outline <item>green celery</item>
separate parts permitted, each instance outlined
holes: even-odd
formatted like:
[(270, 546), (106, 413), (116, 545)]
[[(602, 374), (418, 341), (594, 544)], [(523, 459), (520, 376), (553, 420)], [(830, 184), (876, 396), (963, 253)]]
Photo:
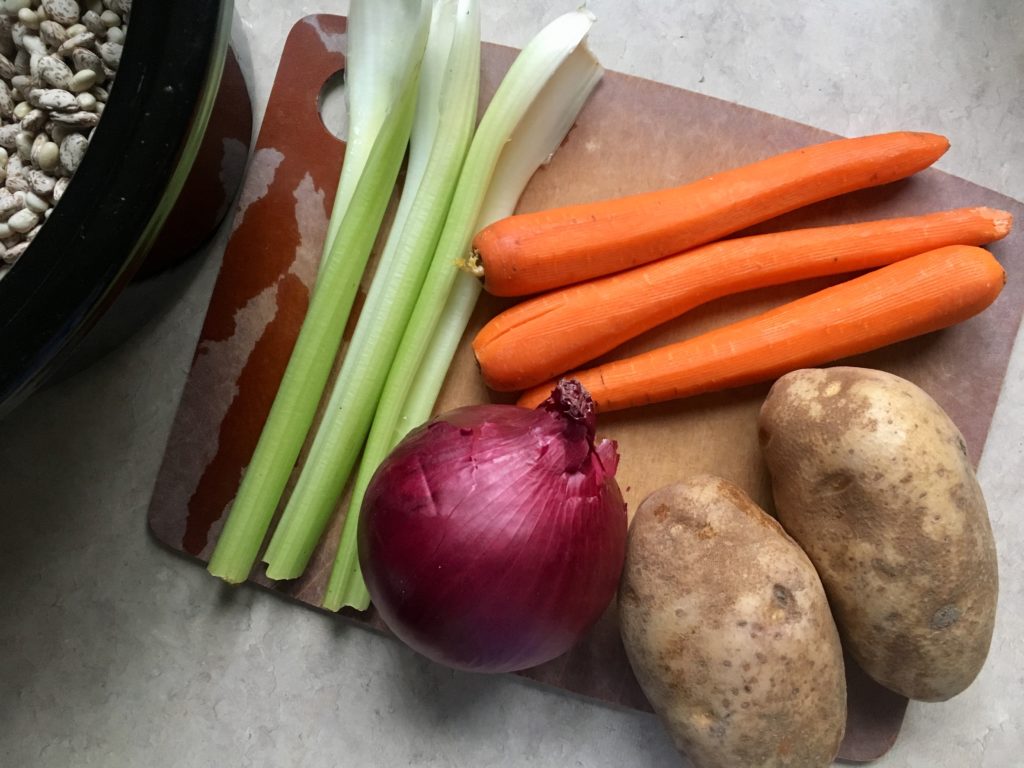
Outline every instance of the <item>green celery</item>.
[[(395, 102), (390, 104), (331, 245), (331, 254), (322, 264), (310, 304), (278, 392), (210, 562), (209, 572), (233, 584), (247, 579), (313, 419), (334, 362), (359, 282), (395, 184), (413, 121), (420, 66), (428, 32), (429, 0), (406, 0), (384, 3), (357, 0), (352, 7), (355, 23), (362, 14), (378, 20), (383, 13), (395, 23), (412, 24), (407, 34), (406, 62)], [(379, 42), (392, 44), (390, 37)]]
[(340, 497), (369, 430), (380, 393), (429, 266), (473, 132), (477, 112), (480, 47), (478, 0), (441, 0), (435, 6), (422, 69), (405, 184), (396, 217), (324, 415), (299, 478), (265, 554), (268, 578), (293, 579), (302, 574)]
[[(348, 16), (345, 79), (345, 93), (347, 108), (347, 125), (344, 161), (325, 238), (321, 271), (330, 257), (331, 247), (350, 204), (372, 148), (383, 125), (399, 98), (408, 76), (409, 64), (422, 48), (418, 36), (425, 18), (427, 0), (387, 0), (353, 0)], [(395, 53), (405, 50), (410, 51), (408, 58)]]
[[(471, 145), (434, 258), (386, 382), (364, 452), (323, 605), (332, 611), (348, 605), (362, 610), (369, 606), (369, 597), (359, 569), (357, 550), (358, 515), (362, 498), (375, 470), (406, 431), (422, 421), (401, 423), (415, 383), (414, 406), (428, 413), (434, 402), (427, 392), (442, 380), (451, 360), (448, 348), (435, 355), (431, 346), (439, 327), (445, 327), (444, 338), (459, 340), (479, 289), (468, 285), (456, 265), (466, 260), (472, 238), (484, 215), (502, 215), (486, 201), (495, 178), (495, 194), (509, 214), (532, 172), (554, 152), (599, 77), (601, 70), (583, 43), (593, 21), (592, 14), (583, 10), (561, 16), (542, 30), (518, 56), (489, 104)], [(532, 120), (547, 125), (547, 132), (530, 126)], [(568, 74), (561, 78), (557, 75), (570, 60)], [(547, 105), (540, 113), (533, 113), (534, 103)], [(496, 176), (506, 166), (507, 181)], [(449, 306), (455, 286), (457, 306)], [(538, 158), (527, 171), (528, 157)], [(506, 155), (518, 160), (504, 165)], [(557, 93), (547, 90), (557, 83)], [(560, 130), (556, 140), (549, 134)], [(423, 369), (425, 359), (434, 361)]]
[[(570, 55), (538, 96), (510, 141), (503, 150), (474, 229), (478, 231), (497, 220), (512, 215), (525, 187), (538, 168), (549, 162), (571, 128), (584, 104), (603, 74), (603, 70), (587, 48), (580, 46)], [(482, 286), (468, 262), (466, 270), (457, 275), (441, 319), (428, 346), (429, 354), (420, 366), (401, 412), (393, 439), (395, 445), (413, 428), (429, 419), (453, 359), (474, 311)]]

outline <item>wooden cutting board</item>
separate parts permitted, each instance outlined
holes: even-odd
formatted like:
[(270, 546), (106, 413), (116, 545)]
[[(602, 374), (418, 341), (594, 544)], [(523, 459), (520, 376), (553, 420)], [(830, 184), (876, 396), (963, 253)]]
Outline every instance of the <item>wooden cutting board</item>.
[[(149, 518), (155, 537), (173, 549), (206, 562), (259, 435), (306, 308), (343, 155), (343, 144), (326, 131), (316, 111), (321, 84), (344, 66), (345, 19), (321, 14), (298, 22), (286, 43), (219, 275), (151, 503)], [(607, 73), (551, 164), (536, 174), (519, 205), (525, 211), (675, 185), (778, 153), (834, 137), (829, 133), (706, 96), (615, 73)], [(768, 510), (772, 506), (767, 476), (757, 448), (755, 417), (767, 384), (608, 415), (599, 421), (600, 434), (618, 440), (622, 457), (619, 480), (633, 510), (649, 490), (694, 472), (711, 471), (738, 483)], [(889, 370), (920, 384), (944, 406), (962, 429), (976, 463), (984, 444), (1024, 304), (1024, 284), (1011, 263), (1009, 285), (992, 308), (961, 326), (844, 362)], [(1024, 206), (999, 194), (930, 169), (912, 179), (819, 204), (755, 228), (760, 231), (897, 216), (968, 205), (986, 205), (1006, 209), (1024, 223)], [(613, 607), (578, 648), (524, 676), (617, 705), (649, 709), (624, 656)], [(879, 687), (850, 665), (850, 718), (841, 756), (854, 762), (875, 759), (895, 743), (907, 701)], [(765, 309), (829, 283), (820, 280), (749, 293), (712, 303), (633, 342), (619, 354), (635, 353)], [(340, 529), (342, 505), (306, 576), (292, 583), (272, 584), (258, 571), (251, 580), (311, 606), (319, 605)], [(489, 400), (465, 339), (437, 409)], [(517, 51), (485, 44), (481, 104), (486, 104)], [(470, 335), (503, 305), (499, 300), (483, 299), (469, 331)], [(991, 249), (1003, 262), (1022, 245), (1017, 232)], [(373, 611), (348, 617), (382, 629)], [(929, 129), (935, 126), (893, 125), (893, 129)]]

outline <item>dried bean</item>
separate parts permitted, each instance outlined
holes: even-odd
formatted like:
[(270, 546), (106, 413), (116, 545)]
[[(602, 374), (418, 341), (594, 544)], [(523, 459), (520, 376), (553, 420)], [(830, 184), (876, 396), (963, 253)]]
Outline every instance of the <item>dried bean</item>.
[(102, 61), (99, 56), (92, 51), (85, 48), (77, 48), (72, 52), (71, 57), (73, 66), (76, 72), (80, 72), (84, 70), (90, 70), (96, 73), (98, 80), (102, 80), (105, 76)]
[(24, 161), (30, 160), (34, 136), (28, 132), (20, 129), (15, 138), (15, 144), (17, 151), (17, 157)]
[(10, 257), (24, 252), (67, 189), (71, 175), (78, 169), (109, 95), (104, 85), (114, 78), (119, 67), (132, 0), (0, 0), (0, 277), (9, 269)]
[(23, 193), (29, 191), (30, 188), (24, 173), (20, 171), (16, 173), (8, 170), (5, 182), (5, 186), (9, 191)]
[(48, 140), (40, 148), (35, 161), (42, 170), (51, 172), (56, 171), (59, 166), (59, 146), (56, 142)]
[(69, 183), (70, 183), (70, 179), (66, 177), (57, 178), (52, 195), (55, 204), (60, 200), (66, 190)]
[(70, 173), (74, 173), (77, 169), (88, 147), (88, 140), (79, 134), (71, 134), (64, 139), (60, 146), (60, 163), (63, 168)]
[(78, 4), (75, 0), (42, 0), (42, 6), (50, 18), (66, 26), (75, 24), (79, 19), (80, 10)]
[(21, 129), (20, 124), (14, 123), (0, 126), (0, 146), (8, 151), (13, 151), (17, 149), (16, 138)]
[(99, 56), (107, 66), (114, 70), (118, 68), (123, 48), (121, 44), (109, 42), (99, 44), (98, 49)]
[(22, 8), (17, 13), (18, 20), (27, 28), (33, 30), (37, 30), (40, 24), (40, 20), (38, 14), (30, 8)]
[(68, 36), (64, 27), (55, 21), (48, 20), (42, 22), (40, 26), (40, 37), (49, 49), (57, 49), (67, 40)]
[(6, 221), (12, 215), (25, 207), (24, 194), (21, 192), (13, 192), (5, 188), (0, 190), (0, 219)]
[(47, 121), (47, 114), (43, 110), (37, 109), (32, 109), (21, 121), (21, 126), (24, 131), (36, 134), (42, 130)]
[(77, 109), (77, 102), (75, 96), (65, 90), (55, 89), (32, 89), (28, 95), (28, 101), (33, 106), (44, 109), (62, 111)]
[(49, 141), (49, 137), (45, 133), (41, 133), (35, 136), (30, 152), (30, 159), (33, 165), (39, 167), (39, 153), (44, 145)]
[(8, 120), (13, 117), (14, 109), (16, 105), (9, 86), (4, 80), (0, 79), (0, 117)]
[(18, 74), (11, 79), (11, 85), (18, 91), (22, 98), (22, 100), (26, 100), (28, 94), (32, 89), (32, 79), (26, 74)]
[(95, 112), (78, 111), (67, 113), (54, 113), (50, 116), (54, 122), (74, 128), (90, 128), (95, 126), (99, 120), (99, 114)]
[(47, 131), (54, 142), (61, 143), (65, 137), (75, 130), (67, 126), (55, 123), (51, 121), (48, 125), (50, 126)]
[(28, 75), (30, 68), (30, 55), (27, 50), (19, 47), (14, 60), (14, 66), (17, 73), (23, 76)]
[(60, 58), (54, 55), (49, 55), (39, 59), (38, 71), (41, 78), (47, 83), (55, 88), (67, 90), (74, 74), (70, 67)]
[[(29, 189), (26, 179), (22, 170), (17, 169), (13, 166), (9, 166), (4, 184), (4, 191), (17, 195), (17, 206), (16, 210), (24, 207), (24, 195)], [(10, 214), (2, 217), (7, 218)]]
[(25, 194), (26, 205), (28, 209), (39, 215), (43, 214), (50, 204), (44, 199), (33, 192), (30, 191)]
[(3, 260), (10, 264), (12, 264), (20, 258), (22, 258), (22, 254), (29, 250), (29, 243), (18, 243), (18, 244), (7, 249), (3, 256)]
[(7, 249), (3, 258), (10, 264), (15, 263), (23, 254), (27, 250), (29, 243), (25, 242), (21, 242)]
[(96, 72), (91, 69), (84, 69), (76, 73), (70, 78), (67, 88), (74, 93), (80, 94), (87, 91), (95, 85), (97, 81), (97, 77)]
[(15, 232), (23, 234), (34, 228), (39, 222), (39, 216), (33, 211), (27, 208), (25, 208), (11, 215), (7, 222), (11, 229)]
[[(41, 197), (49, 197), (53, 192), (55, 187), (56, 181), (55, 177), (41, 170), (31, 169), (26, 174), (32, 192)], [(59, 149), (54, 143), (54, 148), (57, 149), (59, 155)], [(53, 142), (48, 143), (53, 144)]]
[(103, 20), (96, 11), (87, 10), (82, 16), (82, 23), (88, 31), (97, 37), (106, 37), (106, 25), (103, 24)]
[(85, 31), (71, 35), (72, 30), (81, 25), (77, 25), (68, 30), (69, 36), (67, 40), (61, 45), (57, 52), (60, 55), (69, 55), (77, 48), (85, 48), (89, 49), (95, 46), (96, 36), (92, 33), (87, 31), (83, 25), (81, 29)]
[(102, 20), (100, 14), (90, 10), (83, 14), (81, 21), (88, 31), (98, 36), (105, 36), (107, 32), (107, 27)]

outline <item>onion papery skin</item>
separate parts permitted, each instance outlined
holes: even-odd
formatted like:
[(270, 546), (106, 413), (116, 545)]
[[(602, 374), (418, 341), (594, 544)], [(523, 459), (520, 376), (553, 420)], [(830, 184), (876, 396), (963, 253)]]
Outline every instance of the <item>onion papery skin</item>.
[(614, 441), (594, 445), (594, 413), (588, 394), (575, 382), (561, 382), (550, 400), (533, 410), (507, 405), (468, 406), (444, 414), (410, 433), (379, 468), (368, 487), (362, 508), (359, 533), (360, 563), (372, 601), (390, 629), (414, 650), (446, 666), (481, 672), (507, 672), (535, 666), (561, 655), (581, 639), (613, 599), (623, 565), (627, 525), (625, 504), (614, 476), (619, 461)]

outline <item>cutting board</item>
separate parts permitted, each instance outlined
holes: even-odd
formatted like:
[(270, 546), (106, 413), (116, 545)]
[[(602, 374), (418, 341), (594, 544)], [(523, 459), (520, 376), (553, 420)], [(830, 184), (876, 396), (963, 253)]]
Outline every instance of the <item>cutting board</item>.
[[(148, 520), (159, 541), (202, 562), (208, 559), (271, 404), (308, 303), (345, 147), (325, 129), (317, 113), (321, 85), (344, 67), (345, 19), (321, 14), (299, 21), (287, 40), (212, 298), (151, 502)], [(607, 73), (552, 162), (536, 174), (518, 205), (522, 212), (670, 186), (833, 137), (826, 132), (706, 96), (615, 73)], [(618, 440), (622, 457), (619, 480), (631, 510), (654, 488), (695, 472), (710, 471), (736, 482), (768, 509), (772, 508), (767, 475), (758, 451), (755, 418), (768, 384), (606, 415), (599, 420), (599, 434)], [(991, 309), (958, 327), (843, 362), (889, 370), (920, 384), (946, 408), (963, 432), (975, 462), (982, 451), (1024, 304), (1024, 284), (1011, 263), (1009, 285)], [(986, 205), (1006, 209), (1024, 223), (1024, 206), (996, 193), (933, 169), (908, 180), (835, 199), (771, 221), (751, 232), (897, 216), (968, 205)], [(650, 709), (625, 661), (613, 606), (578, 647), (559, 659), (521, 674), (538, 681), (621, 706)], [(907, 701), (877, 686), (850, 663), (850, 717), (841, 757), (856, 761), (875, 759), (895, 742)], [(830, 283), (819, 280), (743, 294), (707, 305), (638, 339), (616, 354), (632, 354), (765, 309)], [(437, 410), (493, 399), (480, 380), (467, 340), (504, 303), (483, 299), (445, 385)], [(341, 505), (306, 575), (295, 582), (272, 584), (258, 567), (251, 580), (301, 602), (317, 607), (327, 579), (343, 514)], [(481, 104), (486, 104), (517, 51), (502, 46), (484, 45)], [(991, 249), (1002, 260), (1020, 249), (1022, 237), (1016, 233)], [(384, 627), (372, 611), (343, 616), (379, 629)], [(933, 129), (937, 126), (893, 125), (892, 129)]]

